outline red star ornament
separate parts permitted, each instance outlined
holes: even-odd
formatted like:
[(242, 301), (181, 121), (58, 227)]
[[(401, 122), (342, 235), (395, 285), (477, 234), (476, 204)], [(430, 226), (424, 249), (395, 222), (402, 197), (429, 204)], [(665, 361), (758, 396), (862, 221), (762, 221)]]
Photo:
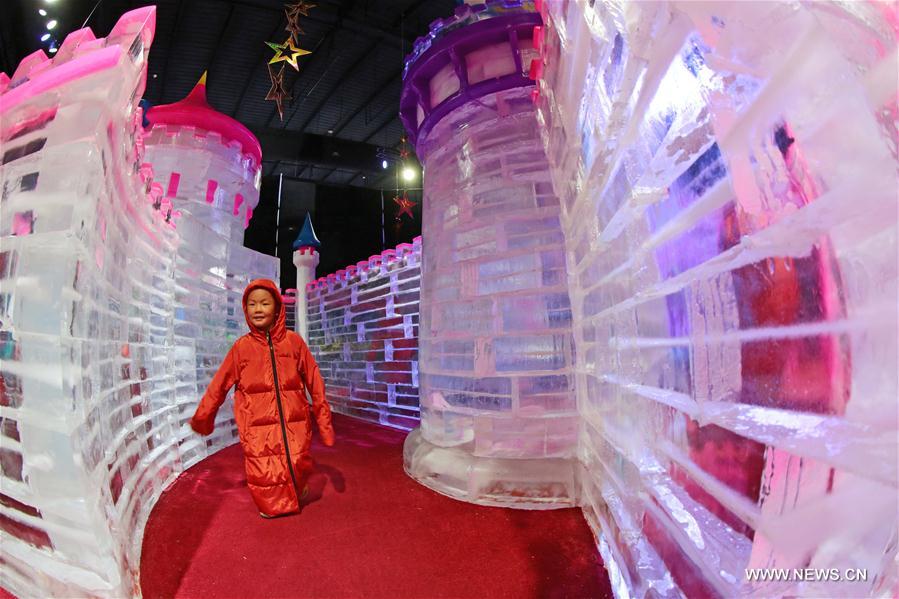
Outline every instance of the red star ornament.
[(296, 17), (300, 15), (308, 16), (309, 10), (317, 6), (317, 5), (301, 0), (294, 3), (285, 5), (285, 10), (289, 18), (290, 17)]
[(299, 24), (299, 14), (295, 13), (292, 14), (289, 9), (285, 10), (287, 24), (285, 28), (289, 33), (292, 41), (297, 45), (299, 45), (299, 36), (304, 33)]
[(271, 101), (275, 101), (280, 118), (283, 122), (283, 103), (285, 99), (290, 100), (291, 96), (284, 85), (284, 68), (283, 64), (277, 74), (270, 64), (268, 68), (271, 82), (271, 87), (264, 99)]
[(409, 217), (414, 219), (414, 216), (412, 212), (412, 208), (418, 203), (411, 200), (409, 200), (405, 193), (402, 197), (398, 196), (394, 197), (393, 200), (400, 208), (399, 212), (397, 214), (398, 218), (407, 213)]

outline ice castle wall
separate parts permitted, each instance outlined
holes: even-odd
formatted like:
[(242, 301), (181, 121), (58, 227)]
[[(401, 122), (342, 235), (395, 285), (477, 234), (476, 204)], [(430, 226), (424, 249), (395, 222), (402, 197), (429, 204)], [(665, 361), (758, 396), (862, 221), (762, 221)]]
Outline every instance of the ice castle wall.
[(416, 238), (412, 244), (404, 244), (307, 285), (308, 344), (316, 359), (325, 382), (328, 401), (334, 411), (400, 429), (410, 430), (419, 424), (418, 344), (421, 238)]
[[(897, 590), (897, 141), (896, 18), (893, 7), (880, 3), (593, 2), (543, 2), (544, 27), (535, 36), (542, 57), (531, 71), (539, 77), (537, 103), (556, 190), (561, 197), (574, 323), (584, 510), (619, 596), (865, 596)], [(749, 584), (744, 567), (837, 568), (842, 582), (791, 581)], [(866, 570), (866, 581), (850, 582), (845, 574), (855, 568)]]
[(11, 79), (0, 77), (3, 152), (0, 232), (0, 519), (3, 586), (20, 596), (139, 596), (138, 572), (143, 526), (157, 497), (178, 473), (213, 449), (234, 442), (227, 426), (211, 441), (199, 440), (184, 424), (220, 348), (190, 342), (192, 333), (216, 336), (219, 345), (237, 330), (221, 318), (207, 323), (212, 313), (233, 302), (234, 295), (213, 294), (219, 303), (199, 310), (187, 301), (187, 284), (204, 285), (215, 270), (218, 289), (237, 290), (245, 283), (227, 275), (229, 265), (245, 278), (250, 272), (275, 273), (277, 267), (249, 251), (231, 248), (186, 214), (181, 221), (144, 161), (140, 110), (135, 106), (144, 89), (147, 55), (156, 25), (153, 7), (124, 14), (108, 37), (96, 40), (88, 29), (69, 34), (52, 61), (40, 52), (25, 59)]

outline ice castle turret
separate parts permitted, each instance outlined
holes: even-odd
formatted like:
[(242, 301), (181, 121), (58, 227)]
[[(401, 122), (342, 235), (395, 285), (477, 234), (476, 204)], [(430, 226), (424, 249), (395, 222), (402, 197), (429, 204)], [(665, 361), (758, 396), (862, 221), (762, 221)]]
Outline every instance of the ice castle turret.
[(576, 505), (575, 460), (578, 420), (574, 394), (571, 318), (558, 198), (554, 195), (531, 96), (535, 85), (526, 72), (535, 53), (530, 39), (541, 18), (524, 4), (492, 2), (487, 5), (459, 7), (453, 17), (432, 24), (431, 34), (418, 42), (406, 68), (400, 114), (424, 166), (423, 258), (421, 282), (420, 374), (421, 426), (408, 437), (405, 448), (407, 472), (425, 485), (454, 497), (477, 503), (541, 509)]
[(261, 171), (261, 149), (258, 141), (250, 131), (237, 121), (211, 107), (206, 100), (206, 72), (187, 97), (177, 103), (151, 107), (145, 116), (150, 125), (145, 141), (147, 149), (146, 160), (152, 165), (155, 179), (164, 183), (165, 197), (180, 200), (176, 203), (178, 208), (195, 216), (219, 234), (225, 235), (239, 247), (243, 242), (243, 233), (258, 202)]
[(308, 318), (307, 313), (308, 303), (306, 290), (310, 283), (316, 279), (316, 268), (319, 262), (319, 251), (321, 244), (314, 232), (310, 215), (307, 213), (303, 226), (298, 236), (292, 245), (294, 250), (293, 262), (297, 270), (297, 279), (296, 288), (300, 291), (297, 295), (295, 310), (296, 317), (295, 322), (295, 329), (308, 343)]

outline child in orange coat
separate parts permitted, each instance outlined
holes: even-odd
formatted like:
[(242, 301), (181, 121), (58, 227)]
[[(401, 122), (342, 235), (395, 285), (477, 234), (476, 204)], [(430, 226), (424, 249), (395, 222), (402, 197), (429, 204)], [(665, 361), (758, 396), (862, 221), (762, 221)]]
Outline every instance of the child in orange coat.
[[(190, 422), (192, 429), (203, 435), (211, 434), (215, 416), (231, 387), (235, 385), (234, 408), (241, 446), (244, 452), (248, 487), (261, 515), (269, 517), (297, 512), (306, 490), (305, 482), (312, 465), (310, 450), (312, 434), (311, 419), (313, 414), (324, 444), (332, 447), (334, 439), (330, 408), (325, 397), (325, 387), (317, 364), (303, 339), (294, 332), (286, 329), (284, 304), (277, 286), (269, 279), (257, 279), (249, 284), (243, 294), (243, 308), (250, 331), (235, 342), (210, 384)], [(306, 399), (306, 388), (312, 397), (312, 410)]]

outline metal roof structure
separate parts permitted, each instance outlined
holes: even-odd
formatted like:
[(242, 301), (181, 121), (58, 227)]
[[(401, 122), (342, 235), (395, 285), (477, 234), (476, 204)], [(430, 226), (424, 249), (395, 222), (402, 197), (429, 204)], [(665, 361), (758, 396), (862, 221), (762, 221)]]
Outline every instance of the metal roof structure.
[[(283, 0), (157, 0), (157, 30), (150, 54), (146, 98), (152, 106), (175, 102), (187, 96), (204, 71), (208, 71), (207, 95), (210, 105), (243, 123), (259, 138), (263, 151), (263, 176), (282, 175), (319, 184), (375, 188), (392, 187), (395, 168), (382, 169), (382, 161), (397, 162), (403, 127), (398, 117), (404, 55), (409, 53), (416, 38), (427, 33), (430, 22), (453, 13), (455, 0), (318, 0), (307, 16), (301, 17), (300, 47), (312, 53), (298, 59), (299, 73), (287, 66), (284, 81), (293, 99), (285, 103), (282, 121), (273, 102), (264, 100), (270, 85), (267, 62), (274, 55), (265, 42), (281, 43), (288, 37)], [(10, 74), (21, 59), (86, 24), (98, 35), (105, 35), (123, 12), (155, 2), (120, 0), (5, 0), (0, 7), (0, 69)], [(48, 40), (41, 41), (50, 19), (58, 20)]]

